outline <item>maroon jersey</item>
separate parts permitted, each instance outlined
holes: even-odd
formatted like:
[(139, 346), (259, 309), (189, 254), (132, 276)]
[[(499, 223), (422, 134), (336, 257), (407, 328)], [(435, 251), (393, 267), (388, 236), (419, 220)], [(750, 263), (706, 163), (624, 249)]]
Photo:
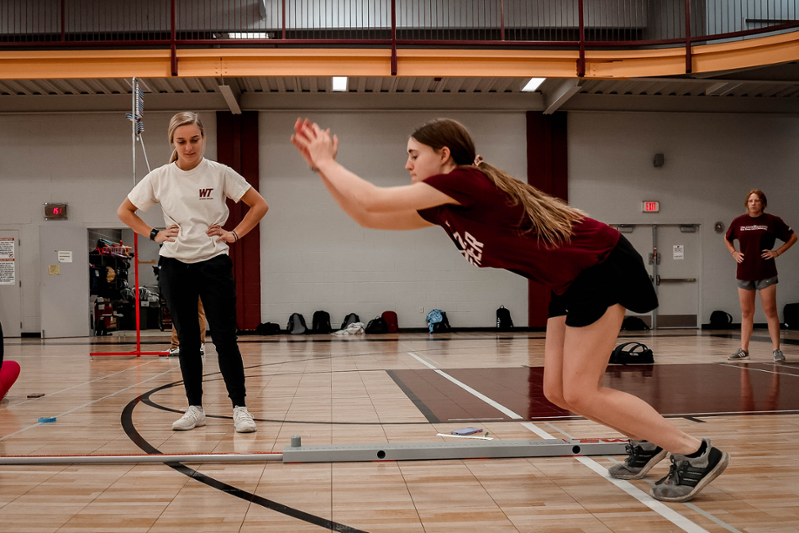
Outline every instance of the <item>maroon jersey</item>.
[(767, 279), (777, 276), (777, 271), (774, 259), (765, 259), (761, 257), (763, 250), (769, 250), (773, 248), (777, 238), (783, 241), (788, 241), (794, 232), (781, 218), (763, 212), (759, 217), (752, 217), (747, 214), (737, 217), (730, 225), (726, 234), (726, 239), (732, 243), (737, 238), (740, 244), (740, 252), (744, 254), (743, 262), (737, 264), (737, 279), (745, 281), (753, 281)]
[(418, 211), (421, 216), (431, 223), (442, 226), (467, 260), (475, 266), (507, 269), (549, 287), (557, 294), (562, 294), (582, 270), (604, 261), (617, 244), (620, 234), (605, 224), (587, 217), (574, 225), (570, 242), (555, 249), (547, 249), (543, 243), (539, 243), (535, 233), (524, 233), (531, 225), (522, 205), (513, 206), (507, 193), (495, 186), (485, 174), (474, 169), (458, 169), (449, 173), (429, 177), (424, 182), (459, 202), (462, 205), (447, 204)]

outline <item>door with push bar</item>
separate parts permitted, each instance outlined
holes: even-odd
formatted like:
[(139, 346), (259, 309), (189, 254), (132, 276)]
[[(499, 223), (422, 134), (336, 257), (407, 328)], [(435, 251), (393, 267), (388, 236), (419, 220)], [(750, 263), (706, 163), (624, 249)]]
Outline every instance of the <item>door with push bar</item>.
[[(649, 315), (638, 315), (654, 329), (687, 328), (698, 328), (700, 312), (700, 286), (701, 236), (699, 224), (621, 224), (613, 226), (620, 230), (642, 256), (659, 298), (659, 307)], [(628, 315), (635, 314), (628, 311)]]

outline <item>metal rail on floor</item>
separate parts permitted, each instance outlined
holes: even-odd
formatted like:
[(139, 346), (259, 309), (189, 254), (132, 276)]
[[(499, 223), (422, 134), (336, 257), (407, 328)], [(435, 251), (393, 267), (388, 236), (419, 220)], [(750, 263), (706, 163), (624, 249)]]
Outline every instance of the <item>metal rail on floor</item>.
[(623, 455), (627, 439), (556, 439), (461, 442), (392, 443), (325, 445), (302, 446), (297, 438), (291, 439), (295, 445), (286, 446), (282, 453), (225, 454), (221, 453), (199, 454), (100, 455), (28, 456), (0, 456), (0, 465), (101, 464), (176, 463), (236, 463), (274, 461), (281, 461), (285, 463), (312, 463), (442, 460), (493, 458), (554, 457), (562, 456)]

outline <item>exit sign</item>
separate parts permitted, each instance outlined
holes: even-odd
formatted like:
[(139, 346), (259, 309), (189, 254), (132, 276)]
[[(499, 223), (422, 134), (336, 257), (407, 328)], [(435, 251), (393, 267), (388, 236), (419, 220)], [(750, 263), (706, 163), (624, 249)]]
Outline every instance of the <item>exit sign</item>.
[(659, 202), (655, 201), (643, 201), (642, 204), (642, 212), (649, 213), (655, 213), (659, 212)]

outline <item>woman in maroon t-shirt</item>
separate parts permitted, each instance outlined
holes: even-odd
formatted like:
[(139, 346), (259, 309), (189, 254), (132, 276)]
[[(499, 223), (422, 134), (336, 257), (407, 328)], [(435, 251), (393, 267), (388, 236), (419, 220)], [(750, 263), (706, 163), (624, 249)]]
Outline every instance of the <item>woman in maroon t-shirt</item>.
[(292, 141), (342, 209), (361, 226), (378, 229), (409, 230), (438, 225), (445, 229), (466, 260), (478, 267), (504, 268), (551, 287), (553, 295), (546, 332), (544, 386), (545, 396), (558, 406), (618, 430), (631, 438), (626, 461), (610, 468), (610, 476), (623, 479), (640, 479), (669, 452), (673, 453), (671, 474), (657, 483), (650, 492), (655, 498), (667, 501), (687, 501), (726, 468), (730, 456), (711, 445), (709, 439), (698, 439), (683, 432), (638, 397), (604, 386), (603, 377), (627, 308), (643, 314), (657, 307), (657, 298), (640, 255), (617, 231), (481, 160), (466, 129), (456, 121), (441, 118), (419, 127), (408, 140), (406, 169), (410, 172), (411, 185), (396, 187), (377, 187), (350, 172), (335, 161), (338, 139), (311, 122), (298, 119)]
[[(741, 346), (728, 360), (749, 359), (749, 344), (752, 333), (756, 291), (760, 293), (761, 301), (767, 319), (769, 332), (773, 347), (773, 358), (776, 363), (786, 360), (780, 348), (780, 326), (776, 302), (776, 285), (778, 281), (775, 260), (797, 242), (797, 234), (778, 217), (764, 212), (767, 205), (767, 198), (762, 191), (754, 189), (747, 194), (745, 204), (747, 213), (734, 219), (726, 233), (724, 242), (737, 263), (738, 290), (742, 316), (741, 323)], [(777, 238), (785, 242), (778, 250), (772, 250)], [(736, 251), (733, 242), (736, 238), (740, 243), (740, 251)]]

